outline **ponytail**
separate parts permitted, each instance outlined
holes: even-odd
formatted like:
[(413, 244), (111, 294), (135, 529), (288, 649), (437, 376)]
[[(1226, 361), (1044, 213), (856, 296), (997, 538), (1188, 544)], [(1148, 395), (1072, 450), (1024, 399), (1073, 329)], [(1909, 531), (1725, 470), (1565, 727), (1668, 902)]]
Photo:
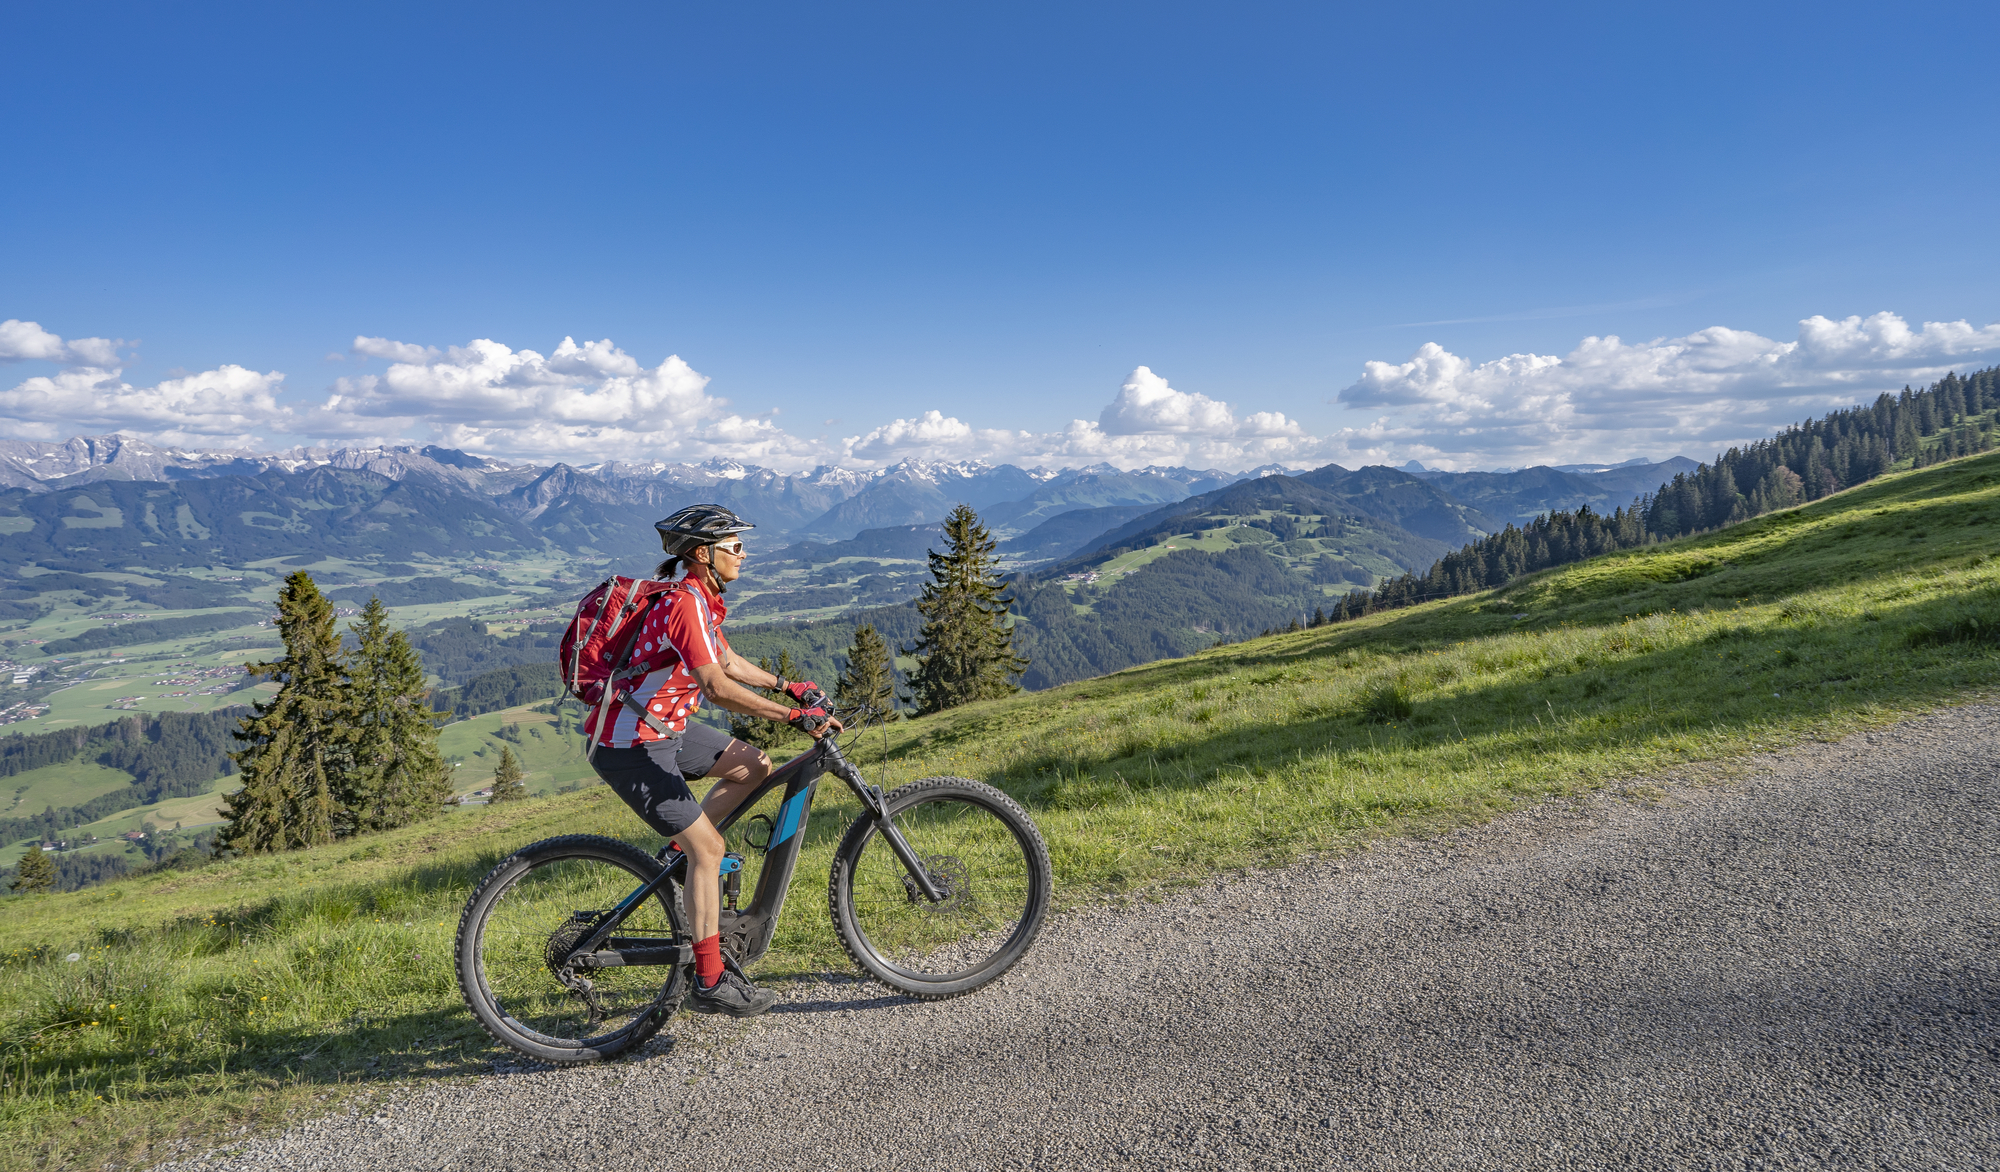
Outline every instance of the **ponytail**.
[(654, 576), (656, 580), (671, 580), (682, 559), (678, 556), (671, 556), (660, 562), (656, 568)]

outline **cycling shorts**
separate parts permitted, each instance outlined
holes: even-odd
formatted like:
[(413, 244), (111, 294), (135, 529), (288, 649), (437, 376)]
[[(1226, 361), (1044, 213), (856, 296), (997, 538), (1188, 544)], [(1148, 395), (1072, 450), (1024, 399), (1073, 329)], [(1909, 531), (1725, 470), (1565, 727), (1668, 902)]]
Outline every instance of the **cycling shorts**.
[(685, 730), (668, 739), (648, 741), (626, 748), (598, 746), (591, 763), (605, 783), (654, 830), (663, 837), (673, 838), (699, 820), (704, 813), (688, 782), (706, 777), (734, 740), (729, 734), (691, 721)]

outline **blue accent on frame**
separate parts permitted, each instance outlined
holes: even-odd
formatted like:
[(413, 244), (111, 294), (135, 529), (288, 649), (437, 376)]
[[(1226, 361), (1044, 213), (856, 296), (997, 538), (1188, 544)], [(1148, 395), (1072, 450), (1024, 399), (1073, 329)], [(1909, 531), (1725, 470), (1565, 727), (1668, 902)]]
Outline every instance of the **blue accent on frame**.
[(781, 810), (779, 822), (770, 845), (774, 847), (787, 840), (797, 832), (811, 791), (809, 787), (801, 790), (785, 802)]

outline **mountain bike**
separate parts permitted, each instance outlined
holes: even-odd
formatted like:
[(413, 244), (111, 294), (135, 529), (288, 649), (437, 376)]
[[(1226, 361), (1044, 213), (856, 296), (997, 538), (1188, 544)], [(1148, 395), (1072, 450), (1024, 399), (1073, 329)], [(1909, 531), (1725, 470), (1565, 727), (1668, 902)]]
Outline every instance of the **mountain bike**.
[[(863, 806), (836, 848), (829, 881), (829, 909), (836, 935), (852, 959), (875, 980), (917, 999), (936, 1000), (970, 993), (1004, 974), (1031, 946), (1049, 909), (1052, 871), (1046, 844), (1027, 812), (1000, 790), (972, 779), (924, 778), (887, 793), (868, 783), (831, 735), (778, 768), (717, 827), (763, 858), (750, 903), (739, 909), (744, 857), (732, 851), (718, 876), (689, 877), (687, 857), (669, 846), (655, 856), (623, 840), (597, 835), (564, 835), (525, 846), (495, 866), (474, 889), (459, 920), (455, 967), (463, 996), (479, 1024), (496, 1040), (546, 1063), (576, 1063), (608, 1058), (649, 1040), (677, 1012), (693, 981), (693, 952), (682, 895), (685, 882), (721, 883), (724, 962), (740, 969), (768, 951), (802, 847), (818, 782), (829, 773), (843, 781)], [(784, 793), (775, 815), (742, 815), (780, 786)]]

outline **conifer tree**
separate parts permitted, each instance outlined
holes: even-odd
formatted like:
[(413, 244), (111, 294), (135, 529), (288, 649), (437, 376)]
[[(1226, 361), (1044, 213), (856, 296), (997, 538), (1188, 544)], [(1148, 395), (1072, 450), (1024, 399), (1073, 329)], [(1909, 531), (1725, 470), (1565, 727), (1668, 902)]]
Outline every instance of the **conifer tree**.
[(57, 879), (57, 869), (53, 860), (42, 850), (39, 837), (29, 847), (17, 866), (16, 876), (10, 886), (13, 891), (24, 894), (50, 891)]
[(1028, 661), (1017, 654), (1007, 620), (1008, 599), (997, 576), (993, 552), (996, 544), (971, 507), (959, 504), (944, 521), (945, 550), (928, 554), (933, 581), (926, 584), (916, 606), (926, 619), (914, 650), (920, 665), (911, 680), (919, 713), (930, 714), (973, 701), (1002, 697), (1018, 689), (1009, 678), (1027, 669)]
[(227, 796), (227, 823), (217, 836), (218, 848), (252, 854), (318, 845), (332, 841), (345, 815), (338, 796), (352, 762), (354, 731), (352, 701), (331, 605), (304, 570), (290, 574), (279, 594), (277, 626), (286, 651), (280, 660), (244, 665), (249, 675), (275, 677), (281, 685), (277, 695), (256, 705), (233, 735), (245, 746), (229, 754), (240, 770), (242, 788)]
[(497, 803), (524, 799), (529, 796), (524, 783), (524, 773), (510, 747), (503, 745), (501, 757), (494, 773), (490, 803)]
[(842, 709), (872, 708), (893, 718), (897, 708), (893, 667), (886, 642), (870, 623), (857, 628), (847, 655), (847, 665), (836, 687), (835, 701)]
[(389, 630), (386, 609), (377, 598), (371, 598), (358, 622), (349, 625), (360, 642), (348, 659), (355, 723), (354, 764), (338, 794), (353, 830), (380, 830), (406, 825), (436, 815), (450, 796), (449, 772), (437, 749), (437, 726), (444, 715), (429, 708), (423, 664), (404, 632)]

